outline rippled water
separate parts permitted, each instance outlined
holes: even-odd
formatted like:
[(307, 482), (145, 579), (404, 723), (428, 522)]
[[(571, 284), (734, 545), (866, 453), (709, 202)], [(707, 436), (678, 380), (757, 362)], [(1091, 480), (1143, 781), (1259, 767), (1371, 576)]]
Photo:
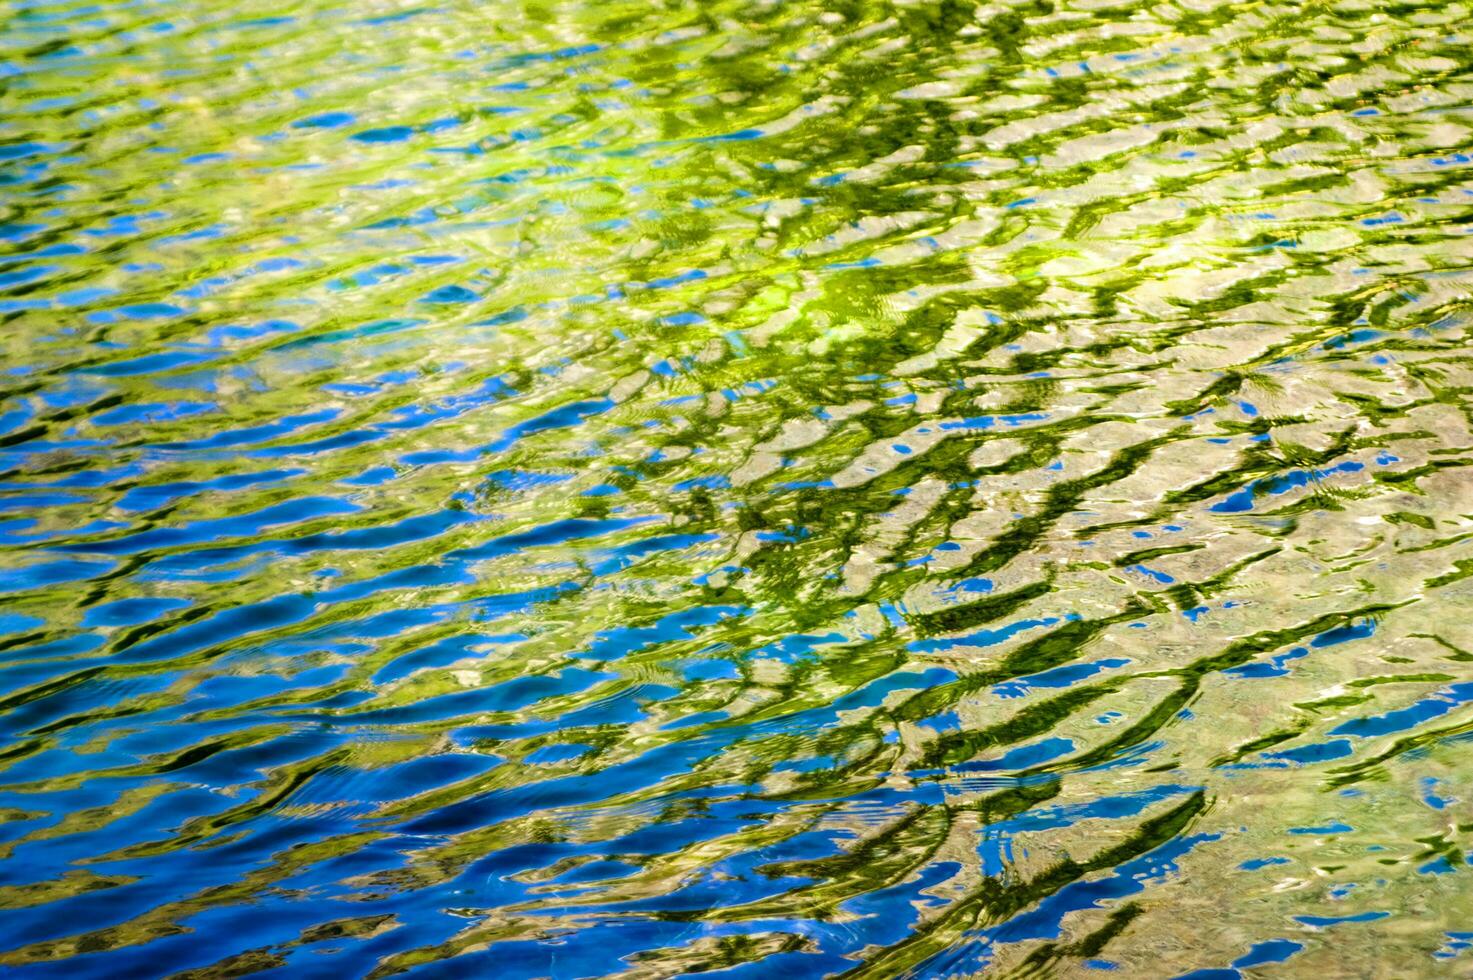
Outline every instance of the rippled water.
[(0, 58), (0, 345), (0, 966), (24, 977), (399, 975), (462, 977), (1116, 976), (1465, 976), (1473, 966), (1473, 380), (1473, 65), (1470, 5), (1106, 0), (464, 3), (15, 2), (5, 6)]

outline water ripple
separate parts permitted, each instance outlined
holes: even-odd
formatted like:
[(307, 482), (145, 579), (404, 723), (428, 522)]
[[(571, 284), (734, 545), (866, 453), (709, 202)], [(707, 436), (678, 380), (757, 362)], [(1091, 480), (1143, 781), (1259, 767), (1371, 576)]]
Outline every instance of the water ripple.
[(404, 5), (297, 2), (276, 10), (24, 0), (0, 30), (0, 346), (0, 907), (7, 911), (0, 963), (20, 976), (457, 975), (584, 977), (1089, 975), (1226, 977), (1284, 962), (1295, 972), (1451, 975), (1466, 964), (1473, 728), (1473, 382), (1466, 353), (1473, 316), (1473, 81), (1465, 5), (1023, 2)]

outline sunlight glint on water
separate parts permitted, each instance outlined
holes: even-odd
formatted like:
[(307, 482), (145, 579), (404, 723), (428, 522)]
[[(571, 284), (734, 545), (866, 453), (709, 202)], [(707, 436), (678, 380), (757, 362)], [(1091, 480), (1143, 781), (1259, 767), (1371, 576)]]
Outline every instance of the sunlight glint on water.
[(793, 2), (29, 2), (17, 0), (0, 33), (0, 966), (20, 977), (172, 976), (873, 977), (1465, 976), (1473, 963), (1473, 359), (1473, 68), (1468, 3)]

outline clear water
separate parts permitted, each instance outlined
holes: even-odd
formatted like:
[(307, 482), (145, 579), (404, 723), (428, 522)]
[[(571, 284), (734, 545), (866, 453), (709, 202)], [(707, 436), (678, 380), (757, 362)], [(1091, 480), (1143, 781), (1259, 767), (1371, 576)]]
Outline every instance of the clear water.
[(1473, 359), (1473, 66), (1468, 3), (904, 2), (149, 2), (15, 0), (0, 32), (0, 346), (0, 967), (19, 977), (233, 976), (762, 977), (1132, 976), (1466, 976), (1473, 963)]

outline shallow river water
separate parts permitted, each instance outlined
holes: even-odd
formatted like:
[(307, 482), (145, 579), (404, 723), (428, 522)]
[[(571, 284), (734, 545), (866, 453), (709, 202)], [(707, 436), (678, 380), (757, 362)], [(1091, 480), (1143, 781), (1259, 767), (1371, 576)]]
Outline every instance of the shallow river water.
[(16, 977), (676, 977), (1454, 977), (1473, 967), (1473, 60), (1468, 2), (777, 0), (446, 1), (10, 0), (0, 32), (0, 969)]

